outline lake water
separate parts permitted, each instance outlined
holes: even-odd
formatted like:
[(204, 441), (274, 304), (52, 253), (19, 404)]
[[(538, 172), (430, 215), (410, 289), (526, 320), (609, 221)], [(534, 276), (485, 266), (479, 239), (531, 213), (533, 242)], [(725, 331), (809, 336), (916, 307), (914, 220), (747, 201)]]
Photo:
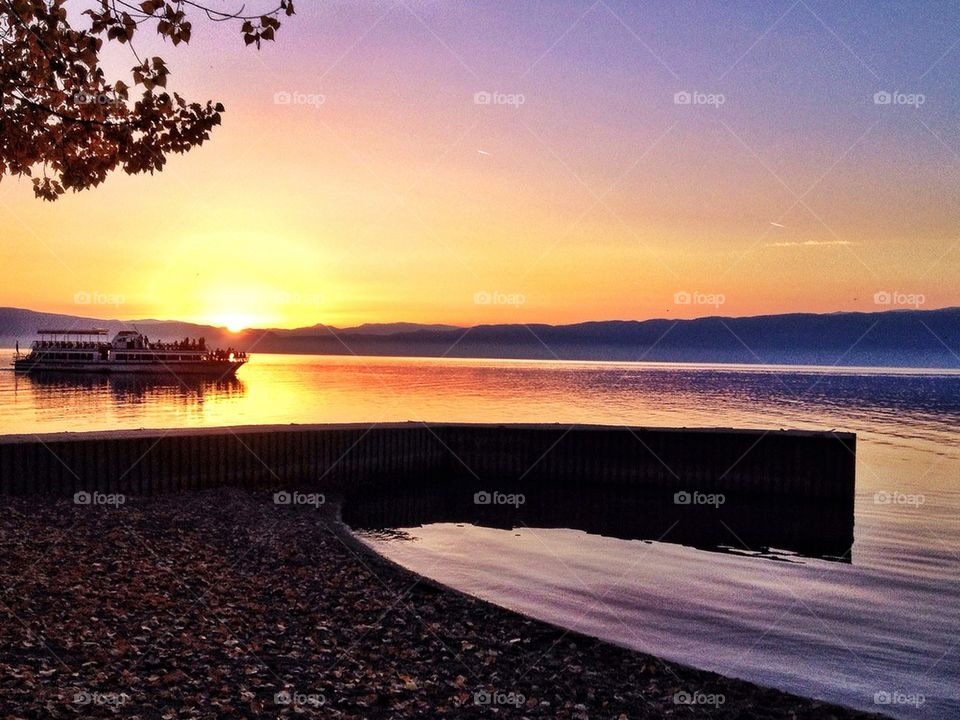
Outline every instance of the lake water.
[[(838, 560), (788, 547), (753, 553), (731, 524), (728, 542), (702, 547), (681, 530), (653, 531), (640, 511), (630, 532), (621, 531), (632, 515), (619, 507), (617, 531), (607, 531), (602, 510), (595, 524), (527, 519), (511, 524), (454, 522), (430, 513), (391, 524), (387, 506), (362, 534), (368, 543), (404, 565), (460, 589), (527, 614), (673, 660), (804, 694), (904, 717), (960, 717), (960, 394), (960, 375), (919, 371), (728, 366), (255, 355), (234, 381), (218, 383), (22, 377), (0, 371), (0, 433), (268, 423), (423, 421), (535, 422), (852, 430), (859, 436), (853, 547)], [(783, 521), (804, 524), (804, 509)], [(0, 365), (7, 367), (12, 353), (0, 353)]]

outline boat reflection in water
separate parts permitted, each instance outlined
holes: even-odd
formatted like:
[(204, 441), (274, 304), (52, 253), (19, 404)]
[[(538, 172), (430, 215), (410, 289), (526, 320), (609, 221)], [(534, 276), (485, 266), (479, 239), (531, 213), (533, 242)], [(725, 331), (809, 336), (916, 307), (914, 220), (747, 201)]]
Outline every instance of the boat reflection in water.
[(722, 503), (689, 505), (666, 490), (624, 486), (591, 488), (586, 479), (580, 487), (526, 487), (504, 491), (498, 499), (505, 502), (522, 494), (523, 504), (503, 502), (483, 504), (490, 496), (473, 497), (476, 484), (457, 481), (399, 491), (385, 489), (348, 498), (343, 510), (344, 521), (361, 535), (386, 540), (414, 539), (417, 527), (442, 523), (471, 524), (481, 527), (511, 530), (521, 528), (565, 528), (622, 540), (658, 541), (689, 546), (704, 550), (786, 560), (803, 556), (850, 563), (853, 540), (853, 504), (827, 507), (828, 503), (724, 497)]
[(101, 401), (113, 403), (142, 403), (153, 400), (162, 400), (174, 405), (187, 406), (198, 404), (210, 397), (242, 398), (246, 391), (245, 384), (234, 376), (220, 379), (209, 379), (199, 376), (176, 377), (172, 375), (96, 374), (45, 371), (27, 375), (16, 375), (17, 390), (31, 392), (41, 401), (47, 399), (57, 404), (67, 404), (71, 396), (86, 403)]

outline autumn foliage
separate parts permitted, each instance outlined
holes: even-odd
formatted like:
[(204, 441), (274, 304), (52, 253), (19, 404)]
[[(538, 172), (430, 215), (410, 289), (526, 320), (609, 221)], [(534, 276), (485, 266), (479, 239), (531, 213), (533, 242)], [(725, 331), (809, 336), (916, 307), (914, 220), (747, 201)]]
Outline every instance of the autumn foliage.
[[(78, 191), (99, 185), (117, 167), (131, 174), (162, 170), (168, 154), (185, 152), (209, 139), (212, 129), (221, 123), (222, 104), (214, 102), (190, 102), (167, 88), (169, 71), (162, 57), (139, 57), (135, 41), (139, 33), (151, 29), (174, 45), (191, 41), (192, 18), (237, 23), (245, 43), (259, 48), (262, 41), (273, 41), (282, 16), (293, 15), (293, 0), (273, 0), (264, 14), (252, 15), (243, 5), (233, 11), (186, 0), (129, 2), (121, 0), (100, 0), (83, 13), (65, 0), (0, 0), (0, 176), (31, 176), (36, 196), (51, 201), (68, 190)], [(127, 79), (107, 79), (99, 61), (104, 41), (129, 45), (134, 64)]]

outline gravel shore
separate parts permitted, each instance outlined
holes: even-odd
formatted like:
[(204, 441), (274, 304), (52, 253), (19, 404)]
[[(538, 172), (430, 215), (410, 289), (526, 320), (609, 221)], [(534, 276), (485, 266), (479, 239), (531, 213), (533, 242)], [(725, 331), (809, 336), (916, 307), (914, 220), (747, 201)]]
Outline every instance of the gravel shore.
[(1, 498), (0, 510), (0, 718), (397, 718), (487, 717), (518, 718), (856, 718), (875, 717), (669, 663), (559, 629), (441, 587), (393, 565), (366, 550), (341, 526), (333, 497), (321, 505), (276, 505), (271, 493), (224, 490), (150, 498), (126, 498), (123, 504), (78, 505), (69, 500)]

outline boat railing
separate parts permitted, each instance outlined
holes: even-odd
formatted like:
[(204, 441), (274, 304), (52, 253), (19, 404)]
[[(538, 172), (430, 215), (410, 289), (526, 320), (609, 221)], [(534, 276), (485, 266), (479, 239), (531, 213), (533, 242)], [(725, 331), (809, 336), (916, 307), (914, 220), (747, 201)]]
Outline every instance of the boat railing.
[(31, 349), (77, 349), (82, 350), (99, 349), (106, 346), (107, 344), (90, 341), (69, 341), (47, 340), (34, 340), (31, 345)]

